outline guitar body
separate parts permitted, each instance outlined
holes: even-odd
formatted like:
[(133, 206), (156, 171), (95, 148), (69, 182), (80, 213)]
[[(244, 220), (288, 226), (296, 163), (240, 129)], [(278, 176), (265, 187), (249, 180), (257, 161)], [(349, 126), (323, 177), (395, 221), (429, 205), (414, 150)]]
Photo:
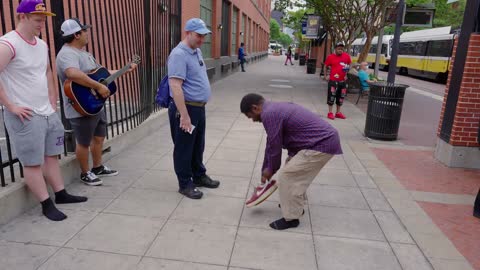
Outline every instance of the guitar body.
[[(67, 97), (69, 98), (72, 105), (77, 112), (84, 116), (92, 116), (98, 114), (102, 109), (107, 99), (103, 98), (97, 93), (95, 89), (91, 89), (76, 83), (70, 80), (66, 80), (64, 84), (64, 90)], [(107, 69), (102, 67), (88, 74), (87, 74), (90, 78), (96, 81), (101, 83), (111, 75)], [(117, 88), (115, 82), (111, 82), (107, 86), (110, 91), (111, 95), (116, 94)]]

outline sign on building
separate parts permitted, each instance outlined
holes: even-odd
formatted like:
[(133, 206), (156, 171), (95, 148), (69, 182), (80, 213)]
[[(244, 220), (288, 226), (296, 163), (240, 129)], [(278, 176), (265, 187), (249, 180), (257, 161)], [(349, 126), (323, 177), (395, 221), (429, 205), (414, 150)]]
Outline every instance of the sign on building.
[(307, 19), (307, 24), (305, 37), (311, 39), (317, 39), (319, 35), (320, 23), (320, 16), (313, 15), (309, 15)]

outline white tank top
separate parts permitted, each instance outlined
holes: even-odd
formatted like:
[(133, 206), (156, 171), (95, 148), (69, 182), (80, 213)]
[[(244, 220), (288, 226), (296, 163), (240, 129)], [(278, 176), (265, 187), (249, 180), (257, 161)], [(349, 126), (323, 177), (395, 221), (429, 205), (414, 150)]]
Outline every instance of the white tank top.
[(15, 31), (11, 31), (0, 38), (0, 43), (8, 46), (14, 55), (11, 61), (0, 75), (0, 79), (6, 91), (7, 96), (12, 103), (17, 105), (31, 108), (37, 114), (46, 116), (55, 113), (49, 101), (48, 82), (46, 74), (48, 62), (48, 45), (42, 40), (35, 36), (35, 43), (30, 43), (23, 39), (21, 35)]

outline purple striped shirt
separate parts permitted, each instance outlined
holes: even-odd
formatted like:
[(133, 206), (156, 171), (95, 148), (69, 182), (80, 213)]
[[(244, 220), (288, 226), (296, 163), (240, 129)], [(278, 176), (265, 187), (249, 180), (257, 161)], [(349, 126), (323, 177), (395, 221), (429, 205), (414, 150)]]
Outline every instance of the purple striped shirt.
[(339, 136), (337, 130), (319, 116), (297, 104), (284, 102), (266, 102), (263, 105), (263, 110), (261, 114), (261, 119), (267, 134), (267, 142), (262, 170), (268, 168), (273, 175), (281, 167), (282, 148), (287, 149), (289, 157), (292, 157), (302, 150), (313, 150), (334, 155), (342, 153)]

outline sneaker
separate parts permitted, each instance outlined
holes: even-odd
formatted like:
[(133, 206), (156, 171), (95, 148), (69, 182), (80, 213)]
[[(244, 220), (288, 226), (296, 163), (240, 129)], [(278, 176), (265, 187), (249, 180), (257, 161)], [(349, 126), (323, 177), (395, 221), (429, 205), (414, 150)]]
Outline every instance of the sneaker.
[(97, 177), (98, 176), (90, 171), (86, 172), (88, 173), (82, 173), (80, 177), (81, 181), (87, 185), (94, 186), (102, 185), (103, 183), (101, 179)]
[(336, 118), (345, 119), (346, 119), (346, 116), (341, 112), (337, 112), (335, 115)]
[(327, 116), (329, 119), (334, 120), (335, 118), (333, 113), (331, 112), (329, 112)]
[(196, 187), (200, 187), (213, 188), (211, 189), (217, 188), (220, 184), (220, 182), (216, 180), (211, 179), (208, 175), (205, 175), (201, 177), (197, 179), (195, 179), (194, 177), (193, 182)]
[(112, 170), (106, 166), (104, 165), (99, 166), (101, 167), (96, 168), (92, 168), (92, 172), (96, 175), (100, 177), (107, 176), (114, 176), (118, 175), (118, 171), (114, 170)]
[(246, 201), (246, 205), (248, 209), (249, 208), (257, 205), (263, 202), (264, 201), (271, 195), (275, 192), (278, 186), (277, 187), (276, 180), (271, 180), (266, 182), (256, 187), (250, 199)]

